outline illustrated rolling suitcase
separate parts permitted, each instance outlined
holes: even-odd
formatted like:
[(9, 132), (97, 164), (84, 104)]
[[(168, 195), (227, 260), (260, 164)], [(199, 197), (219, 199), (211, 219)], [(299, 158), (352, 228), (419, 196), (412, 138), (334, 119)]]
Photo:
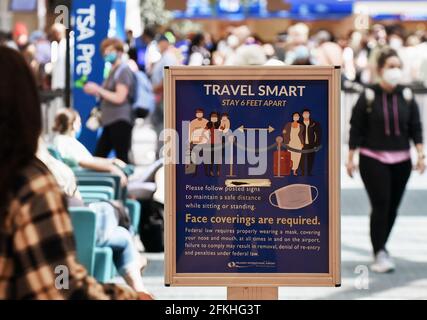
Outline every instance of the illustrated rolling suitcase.
[(290, 152), (281, 148), (282, 142), (283, 141), (279, 136), (279, 139), (277, 139), (277, 149), (273, 154), (273, 172), (275, 177), (288, 176), (290, 175), (292, 167), (292, 163), (291, 156)]

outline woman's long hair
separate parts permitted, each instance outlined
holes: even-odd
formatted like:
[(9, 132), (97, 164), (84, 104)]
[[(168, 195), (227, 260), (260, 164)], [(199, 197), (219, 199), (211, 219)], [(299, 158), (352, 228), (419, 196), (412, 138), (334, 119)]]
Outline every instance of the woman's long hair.
[(11, 190), (19, 172), (34, 159), (42, 126), (40, 102), (35, 80), (32, 71), (20, 53), (12, 49), (0, 46), (0, 68), (1, 72), (0, 81), (0, 226), (3, 222), (10, 200)]

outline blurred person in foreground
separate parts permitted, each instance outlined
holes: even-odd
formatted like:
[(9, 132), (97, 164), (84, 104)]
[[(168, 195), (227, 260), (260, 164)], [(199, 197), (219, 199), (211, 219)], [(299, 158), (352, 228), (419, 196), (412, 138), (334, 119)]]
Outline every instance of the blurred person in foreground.
[[(45, 165), (35, 157), (38, 145), (38, 140), (42, 130), (40, 102), (33, 74), (22, 56), (12, 49), (0, 47), (0, 69), (9, 76), (0, 78), (0, 133), (3, 138), (0, 141), (0, 271), (0, 299), (129, 299), (146, 298), (146, 292), (140, 296), (134, 291), (126, 287), (112, 284), (100, 284), (93, 278), (89, 276), (85, 268), (77, 262), (75, 244), (72, 226), (63, 194), (54, 178)], [(57, 266), (64, 266), (68, 271), (68, 289), (62, 289), (57, 284), (59, 275), (56, 271)], [(19, 92), (14, 89), (21, 88)]]
[(352, 112), (349, 147), (350, 147), (347, 165), (347, 172), (352, 178), (355, 170), (354, 155), (359, 148), (359, 163), (360, 173), (371, 203), (370, 232), (374, 256), (374, 262), (371, 266), (372, 271), (382, 273), (390, 272), (395, 269), (395, 265), (386, 247), (387, 241), (392, 230), (397, 214), (399, 206), (412, 170), (412, 164), (410, 154), (410, 141), (415, 144), (418, 155), (416, 162), (416, 168), (422, 174), (425, 170), (422, 128), (418, 106), (410, 89), (399, 84), (402, 77), (402, 63), (395, 50), (385, 49), (378, 54), (377, 64), (380, 81), (361, 94)]
[[(132, 232), (120, 224), (114, 208), (110, 203), (103, 201), (93, 202), (87, 205), (95, 214), (96, 218), (96, 245), (100, 247), (110, 247), (113, 253), (113, 261), (115, 266), (119, 273), (130, 287), (139, 292), (145, 292), (149, 295), (144, 285), (141, 273), (147, 263), (146, 258), (140, 255), (132, 239)], [(40, 137), (38, 148), (36, 155), (38, 159), (43, 162), (52, 174), (66, 197), (67, 201), (69, 207), (86, 207), (77, 185), (77, 180), (72, 170), (64, 163), (51, 156), (45, 143)]]

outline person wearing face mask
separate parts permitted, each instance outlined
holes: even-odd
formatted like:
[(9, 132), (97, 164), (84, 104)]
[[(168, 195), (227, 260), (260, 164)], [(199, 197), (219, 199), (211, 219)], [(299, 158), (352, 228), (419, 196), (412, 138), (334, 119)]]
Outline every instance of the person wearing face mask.
[(404, 43), (402, 38), (398, 35), (397, 34), (393, 34), (389, 36), (389, 46), (394, 50), (398, 51), (402, 48)]
[(221, 122), (219, 120), (219, 114), (216, 112), (212, 112), (209, 117), (210, 121), (206, 125), (205, 131), (208, 131), (210, 150), (211, 155), (209, 164), (205, 164), (205, 172), (207, 176), (215, 176), (215, 173), (219, 178), (220, 174), (220, 164), (222, 157), (222, 138), (221, 131), (219, 130)]
[(389, 272), (394, 270), (395, 266), (386, 248), (386, 244), (396, 218), (399, 205), (412, 169), (412, 164), (410, 156), (410, 141), (415, 144), (418, 155), (416, 162), (416, 167), (421, 174), (425, 170), (422, 128), (418, 106), (409, 88), (399, 85), (402, 76), (400, 60), (395, 50), (387, 49), (380, 53), (377, 61), (378, 73), (381, 77), (380, 82), (365, 90), (359, 98), (352, 112), (349, 146), (350, 150), (348, 155), (347, 172), (352, 178), (355, 170), (354, 155), (359, 148), (359, 166), (361, 176), (369, 197), (372, 209), (370, 221), (370, 232), (375, 260), (371, 267), (374, 272)]
[[(299, 121), (300, 121), (300, 115), (298, 112), (294, 112), (292, 116), (293, 122), (288, 122), (283, 130), (284, 139), (283, 141), (285, 145), (290, 147), (294, 150), (302, 150), (303, 146), (304, 137), (303, 133), (304, 129), (302, 125)], [(299, 167), (301, 158), (301, 153), (299, 152), (290, 151), (292, 163), (292, 169), (295, 177), (297, 175), (297, 171)]]
[[(207, 125), (208, 120), (204, 118), (204, 110), (201, 108), (197, 108), (195, 112), (196, 118), (191, 121), (189, 125), (189, 135), (190, 151), (190, 155), (196, 145), (202, 145), (207, 143), (207, 136), (205, 133), (205, 129)], [(194, 175), (197, 176), (197, 170), (198, 166), (195, 163)]]
[(57, 149), (62, 158), (73, 163), (77, 164), (83, 168), (101, 172), (108, 172), (120, 176), (122, 186), (127, 185), (127, 178), (121, 168), (124, 168), (126, 164), (118, 159), (111, 159), (95, 157), (89, 152), (85, 146), (78, 141), (76, 137), (81, 128), (81, 120), (79, 115), (76, 111), (69, 109), (64, 109), (59, 111), (55, 117), (53, 131), (58, 133), (55, 137), (53, 143)]
[[(77, 260), (73, 228), (62, 190), (46, 165), (37, 157), (38, 141), (42, 131), (42, 111), (40, 105), (40, 99), (33, 74), (23, 57), (17, 51), (0, 46), (0, 69), (8, 77), (0, 77), (0, 132), (2, 137), (0, 144), (0, 300), (93, 300), (128, 299), (147, 298), (146, 291), (139, 295), (133, 290), (117, 284), (101, 284), (88, 275), (88, 271)], [(58, 265), (66, 269), (65, 282), (58, 282)], [(64, 171), (60, 175), (65, 178)]]
[(134, 76), (128, 64), (123, 61), (122, 57), (124, 53), (124, 45), (122, 41), (118, 39), (111, 38), (104, 40), (101, 44), (101, 51), (104, 57), (105, 62), (111, 64), (111, 69), (103, 85), (101, 86), (93, 82), (88, 82), (84, 87), (84, 91), (88, 94), (98, 97), (101, 101), (100, 105), (101, 113), (101, 123), (103, 127), (103, 131), (96, 147), (95, 156), (106, 158), (113, 149), (118, 158), (126, 163), (129, 163), (128, 153), (131, 147), (131, 138), (133, 125), (131, 100), (134, 86)]
[(190, 144), (195, 144), (206, 143), (204, 140), (204, 129), (205, 129), (208, 122), (208, 120), (204, 118), (204, 110), (200, 108), (198, 108), (195, 112), (196, 118), (194, 119), (190, 122), (189, 131)]

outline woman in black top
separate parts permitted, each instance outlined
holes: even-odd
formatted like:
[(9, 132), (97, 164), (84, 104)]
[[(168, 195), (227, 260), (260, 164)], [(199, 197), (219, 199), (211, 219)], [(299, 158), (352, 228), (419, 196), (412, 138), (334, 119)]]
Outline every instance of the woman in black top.
[(369, 197), (372, 209), (370, 224), (370, 232), (375, 258), (375, 262), (371, 265), (371, 269), (376, 272), (389, 272), (394, 270), (395, 266), (386, 249), (386, 243), (392, 229), (403, 194), (412, 169), (412, 164), (410, 156), (410, 140), (415, 144), (418, 154), (416, 167), (422, 174), (425, 169), (421, 121), (418, 106), (413, 97), (412, 91), (398, 84), (402, 76), (400, 59), (394, 50), (386, 49), (379, 55), (377, 63), (378, 71), (381, 78), (380, 82), (364, 90), (352, 111), (349, 147), (350, 148), (347, 169), (348, 174), (352, 177), (355, 170), (355, 165), (353, 160), (356, 149), (359, 149), (360, 158), (359, 163), (360, 173)]

